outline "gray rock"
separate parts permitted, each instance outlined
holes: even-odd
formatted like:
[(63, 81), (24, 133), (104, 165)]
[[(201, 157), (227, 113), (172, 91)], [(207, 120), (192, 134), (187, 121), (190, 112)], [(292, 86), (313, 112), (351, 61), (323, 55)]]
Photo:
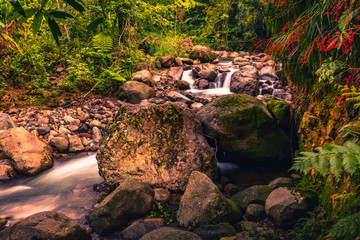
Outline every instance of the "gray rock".
[(137, 104), (141, 102), (144, 99), (155, 97), (155, 93), (154, 89), (143, 83), (142, 83), (135, 81), (128, 81), (121, 86), (119, 90), (118, 97), (120, 100), (126, 99), (131, 103)]
[(204, 174), (194, 170), (191, 175), (185, 192), (181, 200), (177, 217), (180, 226), (186, 227), (197, 227), (202, 225), (223, 222), (233, 223), (240, 219), (242, 215), (240, 209), (231, 201), (222, 195), (217, 186), (211, 181), (209, 177)]
[(239, 192), (239, 187), (237, 185), (231, 184), (227, 184), (224, 188), (224, 193), (229, 196), (233, 195), (238, 192)]
[(12, 179), (17, 175), (15, 170), (11, 164), (11, 161), (8, 159), (1, 159), (0, 162), (0, 181), (6, 181)]
[(77, 220), (73, 220), (61, 213), (55, 212), (41, 212), (30, 216), (20, 221), (0, 232), (0, 239), (5, 240), (25, 240), (30, 239), (63, 240), (90, 240), (92, 239), (90, 235), (81, 225)]
[(181, 90), (186, 90), (190, 89), (190, 87), (189, 83), (183, 80), (178, 80), (176, 83), (177, 87)]
[(181, 67), (171, 67), (168, 72), (167, 75), (171, 77), (172, 79), (177, 81), (181, 79), (183, 72), (183, 68)]
[(193, 47), (190, 53), (189, 57), (194, 60), (198, 59), (199, 60), (203, 63), (209, 62), (213, 61), (216, 57), (216, 54), (207, 47), (199, 45), (197, 45)]
[(257, 74), (257, 71), (255, 67), (248, 65), (250, 66), (245, 66), (240, 68), (239, 71), (235, 72), (232, 76), (231, 79), (230, 88), (231, 92), (245, 94), (252, 96), (257, 96), (259, 93), (259, 82)]
[(209, 86), (209, 81), (205, 79), (200, 79), (198, 86), (199, 86), (199, 89), (207, 89)]
[(140, 240), (190, 240), (202, 240), (199, 236), (194, 233), (181, 229), (169, 227), (161, 227), (143, 236)]
[(275, 68), (272, 66), (266, 66), (262, 68), (261, 69), (259, 72), (259, 76), (261, 76), (265, 75), (270, 76), (276, 79), (278, 79), (278, 77), (276, 73)]
[(147, 185), (136, 179), (127, 179), (109, 195), (95, 208), (92, 211), (89, 215), (90, 226), (98, 233), (102, 235), (105, 235), (126, 226), (129, 222), (137, 218), (144, 217), (150, 209), (154, 200), (154, 191)]

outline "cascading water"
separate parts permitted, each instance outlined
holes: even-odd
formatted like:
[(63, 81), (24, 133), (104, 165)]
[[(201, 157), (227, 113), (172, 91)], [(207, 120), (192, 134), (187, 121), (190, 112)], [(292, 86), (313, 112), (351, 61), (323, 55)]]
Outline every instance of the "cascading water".
[(96, 202), (96, 196), (92, 186), (103, 181), (98, 173), (98, 165), (94, 154), (72, 159), (62, 163), (56, 162), (53, 168), (37, 176), (19, 179), (0, 185), (0, 218), (11, 217), (15, 219), (22, 218), (41, 211), (51, 211), (53, 210), (62, 212), (72, 218), (78, 218), (91, 209)]

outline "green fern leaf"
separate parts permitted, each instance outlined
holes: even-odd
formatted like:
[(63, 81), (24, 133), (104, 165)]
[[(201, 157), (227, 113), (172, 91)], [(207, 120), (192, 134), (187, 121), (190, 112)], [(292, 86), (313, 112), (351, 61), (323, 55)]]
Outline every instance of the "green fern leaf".
[(358, 158), (352, 153), (347, 153), (349, 154), (344, 154), (343, 163), (344, 170), (349, 173), (351, 175), (355, 173), (358, 167), (359, 161), (358, 163)]
[(99, 33), (93, 37), (92, 44), (93, 47), (96, 51), (106, 53), (112, 51), (113, 41), (110, 35), (103, 33)]
[(342, 154), (341, 153), (337, 153), (335, 154), (331, 154), (329, 158), (330, 166), (330, 170), (335, 177), (339, 180), (340, 177), (343, 172), (342, 158)]
[(339, 220), (338, 222), (333, 225), (331, 229), (329, 234), (325, 237), (329, 238), (333, 238), (341, 240), (346, 239), (354, 239), (360, 235), (360, 212), (354, 214)]

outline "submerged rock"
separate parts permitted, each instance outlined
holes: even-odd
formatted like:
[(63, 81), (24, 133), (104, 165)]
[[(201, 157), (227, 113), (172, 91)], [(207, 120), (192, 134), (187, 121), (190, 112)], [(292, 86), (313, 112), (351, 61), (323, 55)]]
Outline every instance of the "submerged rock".
[(155, 92), (153, 88), (143, 83), (135, 81), (128, 81), (121, 86), (119, 90), (118, 97), (120, 99), (126, 99), (131, 103), (137, 104), (141, 102), (142, 100), (150, 98), (155, 96)]
[(0, 131), (0, 148), (5, 156), (10, 159), (14, 168), (19, 174), (28, 175), (35, 175), (53, 166), (53, 162), (50, 150), (47, 144), (41, 141), (35, 136), (23, 128), (11, 128), (7, 130)]
[(195, 118), (194, 114), (182, 104), (170, 103), (144, 106), (130, 105), (125, 105), (121, 107), (112, 124), (108, 125), (102, 144), (99, 149), (97, 157), (99, 166), (100, 175), (104, 178), (106, 182), (113, 186), (127, 178), (137, 178), (154, 186), (167, 188), (171, 190), (184, 189), (192, 171), (196, 170), (204, 172), (209, 176), (213, 175), (217, 168), (214, 153), (202, 133), (202, 129), (200, 124)]
[(204, 127), (204, 132), (210, 136), (216, 139), (219, 146), (225, 152), (228, 159), (248, 165), (264, 167), (262, 168), (284, 166), (291, 161), (290, 147), (289, 138), (282, 129), (278, 126), (268, 110), (265, 104), (253, 97), (245, 95), (237, 95), (233, 94), (219, 97), (214, 100), (199, 111), (197, 115)]
[(125, 181), (109, 195), (95, 208), (92, 211), (89, 215), (90, 226), (98, 233), (102, 235), (106, 235), (127, 225), (131, 221), (140, 217), (144, 217), (152, 205), (154, 200), (154, 191), (147, 185), (136, 179), (130, 179)]
[(143, 236), (140, 240), (189, 240), (202, 240), (199, 236), (194, 233), (177, 228), (167, 227), (162, 227), (160, 228), (155, 230)]
[(203, 225), (224, 222), (233, 223), (240, 219), (242, 215), (241, 210), (237, 207), (235, 203), (223, 196), (217, 186), (213, 183), (209, 177), (204, 174), (197, 171), (194, 171), (191, 175), (185, 192), (181, 200), (177, 217), (179, 224), (184, 227), (198, 227)]
[(0, 239), (5, 240), (19, 240), (36, 239), (43, 240), (41, 239), (52, 240), (90, 240), (92, 239), (89, 233), (82, 227), (78, 221), (69, 218), (63, 214), (58, 212), (41, 212), (30, 216), (16, 223), (10, 227), (0, 232)]

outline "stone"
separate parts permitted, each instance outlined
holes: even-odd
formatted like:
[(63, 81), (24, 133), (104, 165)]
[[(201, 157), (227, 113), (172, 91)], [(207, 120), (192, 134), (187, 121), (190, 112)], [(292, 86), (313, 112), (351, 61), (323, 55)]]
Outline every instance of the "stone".
[(41, 141), (35, 136), (23, 128), (11, 128), (7, 130), (0, 131), (0, 148), (5, 156), (10, 159), (13, 166), (16, 171), (20, 174), (33, 176), (53, 166), (53, 162), (51, 154), (50, 149), (47, 144)]
[(207, 89), (209, 86), (209, 81), (205, 79), (200, 79), (198, 86), (199, 86), (199, 89)]
[(146, 234), (152, 231), (161, 227), (165, 226), (166, 223), (164, 219), (160, 218), (155, 218), (153, 219), (142, 219), (135, 222), (118, 234), (114, 234), (113, 238), (117, 239), (132, 240), (137, 240), (139, 239)]
[(192, 171), (197, 170), (204, 172), (211, 177), (215, 173), (217, 166), (213, 151), (202, 134), (202, 128), (192, 111), (182, 104), (176, 103), (166, 103), (157, 105), (151, 104), (146, 106), (132, 105), (123, 105), (119, 110), (113, 122), (108, 125), (105, 131), (104, 140), (99, 149), (97, 156), (100, 174), (108, 184), (113, 185), (128, 178), (137, 178), (150, 184), (155, 187), (162, 187), (171, 190), (184, 190), (187, 182)]
[(241, 232), (236, 235), (235, 240), (274, 240), (279, 239), (276, 235), (273, 229), (266, 227), (262, 227), (258, 226), (250, 230)]
[(79, 152), (84, 150), (84, 147), (80, 138), (76, 135), (70, 135), (69, 138), (69, 144), (68, 151), (71, 152)]
[(96, 127), (100, 128), (101, 126), (101, 122), (98, 120), (93, 120), (90, 122), (90, 126), (91, 128)]
[(290, 115), (291, 117), (290, 109), (290, 105), (284, 101), (278, 100), (271, 100), (267, 102), (267, 107), (274, 115), (278, 122), (280, 126), (285, 127), (289, 127), (290, 125)]
[(75, 132), (79, 130), (79, 126), (76, 124), (70, 124), (69, 126), (68, 124), (68, 128), (71, 132)]
[(230, 198), (233, 201), (242, 209), (246, 209), (249, 204), (254, 203), (264, 205), (267, 197), (273, 190), (273, 189), (266, 185), (255, 185), (241, 191)]
[(219, 148), (226, 153), (226, 160), (237, 162), (240, 164), (251, 166), (260, 166), (263, 168), (274, 168), (283, 167), (290, 164), (291, 160), (290, 147), (290, 141), (283, 129), (278, 126), (263, 102), (251, 96), (232, 94), (231, 95), (221, 96), (213, 100), (199, 111), (197, 112), (197, 116), (204, 127), (204, 133), (217, 140)]
[(39, 117), (38, 123), (39, 125), (44, 124), (49, 124), (49, 118), (47, 117), (41, 117), (40, 119)]
[(180, 201), (179, 210), (177, 214), (177, 218), (179, 225), (186, 228), (191, 227), (198, 227), (203, 225), (224, 222), (233, 223), (242, 218), (241, 210), (237, 207), (235, 203), (223, 196), (216, 185), (211, 180), (209, 177), (202, 173), (194, 170), (191, 175), (187, 186), (185, 192)]
[(20, 221), (0, 232), (0, 239), (5, 240), (45, 239), (48, 240), (92, 240), (91, 236), (77, 220), (73, 220), (69, 218), (63, 214), (58, 212), (41, 212), (30, 216)]
[(191, 39), (189, 38), (187, 38), (183, 40), (180, 44), (181, 51), (182, 50), (186, 52), (188, 52), (193, 48), (193, 44)]
[(37, 130), (40, 135), (44, 135), (48, 134), (51, 130), (51, 128), (47, 126), (42, 126), (37, 129)]
[(224, 187), (224, 193), (229, 196), (233, 195), (238, 192), (239, 192), (239, 187), (236, 185), (230, 183), (228, 184)]
[(303, 197), (297, 192), (292, 191), (286, 188), (281, 187), (276, 189), (270, 193), (266, 200), (265, 206), (265, 210), (268, 217), (276, 226), (281, 227), (289, 227), (293, 225), (297, 222), (299, 218), (305, 216), (306, 211), (309, 210), (308, 206), (307, 199)]
[(238, 57), (234, 59), (233, 62), (235, 65), (242, 65), (244, 62), (246, 65), (250, 64), (248, 60), (242, 57)]
[(188, 104), (191, 104), (192, 102), (192, 100), (185, 96), (179, 93), (174, 91), (171, 91), (167, 93), (166, 96), (170, 101), (176, 102), (180, 102)]
[(0, 113), (0, 130), (7, 130), (11, 128), (15, 128), (17, 127), (15, 123), (9, 115), (2, 113)]
[(155, 97), (155, 92), (153, 88), (143, 83), (142, 83), (135, 81), (128, 81), (121, 86), (119, 90), (118, 97), (119, 99), (124, 100), (122, 99), (127, 99), (129, 103), (139, 104), (142, 100), (150, 98)]
[(90, 222), (90, 226), (98, 233), (101, 235), (105, 235), (126, 226), (131, 221), (138, 218), (143, 217), (148, 213), (154, 201), (154, 191), (146, 184), (137, 179), (128, 179), (123, 182), (96, 207), (91, 212), (88, 217)]
[(261, 69), (259, 72), (259, 76), (261, 76), (266, 75), (275, 78), (273, 79), (278, 79), (278, 77), (276, 73), (275, 68), (272, 66), (266, 66), (262, 68)]
[(231, 92), (250, 95), (251, 96), (257, 96), (259, 93), (259, 81), (257, 75), (257, 71), (254, 67), (250, 66), (244, 66), (246, 67), (242, 67), (231, 76), (231, 80), (230, 87)]
[(112, 108), (111, 109), (116, 107), (114, 103), (111, 101), (107, 100), (106, 102), (105, 100), (104, 106), (108, 108)]
[(182, 60), (179, 58), (175, 58), (175, 60), (174, 61), (177, 66), (183, 66)]
[(159, 202), (166, 202), (170, 200), (170, 193), (167, 189), (161, 188), (156, 188), (154, 189), (155, 195), (155, 200)]
[(155, 81), (152, 76), (152, 75), (149, 71), (145, 70), (140, 71), (136, 72), (132, 75), (132, 81), (137, 81), (145, 84), (152, 87), (153, 86), (155, 85)]
[(183, 64), (190, 65), (194, 65), (194, 60), (193, 60), (189, 58), (180, 58), (180, 60), (181, 60)]
[(95, 126), (92, 129), (92, 139), (93, 139), (95, 143), (99, 143), (102, 137), (102, 134), (99, 128)]
[(278, 178), (277, 178), (272, 181), (268, 184), (268, 186), (274, 189), (281, 187), (293, 187), (293, 179), (291, 178), (284, 177), (280, 177)]
[(194, 60), (198, 60), (202, 62), (203, 63), (211, 62), (216, 58), (216, 54), (211, 50), (207, 47), (199, 45), (197, 45), (193, 47), (190, 53), (189, 57)]
[(179, 80), (176, 82), (176, 86), (181, 90), (186, 90), (190, 89), (190, 84), (187, 82), (183, 80)]
[(63, 137), (54, 137), (50, 139), (49, 144), (58, 151), (61, 152), (65, 152), (68, 148), (69, 143), (67, 139)]
[(177, 228), (169, 227), (162, 227), (144, 235), (140, 240), (170, 240), (168, 239), (175, 240), (202, 240), (199, 236), (194, 233)]
[(191, 104), (190, 107), (190, 108), (194, 110), (198, 110), (202, 108), (204, 105), (203, 104), (198, 102), (195, 102)]
[(266, 217), (265, 208), (263, 205), (253, 203), (248, 205), (245, 212), (245, 216), (247, 220), (252, 221), (258, 222), (262, 220)]
[(17, 175), (15, 170), (11, 164), (11, 161), (8, 159), (0, 159), (0, 181), (6, 181), (12, 179)]
[(181, 67), (171, 67), (168, 72), (167, 75), (171, 77), (172, 79), (177, 81), (181, 79), (183, 72), (183, 68)]
[(204, 225), (194, 230), (194, 233), (201, 237), (204, 240), (217, 240), (222, 237), (224, 237), (235, 236), (237, 233), (233, 226), (228, 223), (219, 223), (221, 224), (209, 225)]
[(215, 70), (211, 69), (204, 69), (202, 70), (198, 73), (200, 78), (205, 79), (211, 81), (215, 81), (215, 80), (217, 76), (217, 72)]
[(169, 55), (167, 56), (161, 57), (160, 60), (161, 66), (164, 68), (169, 68), (173, 65), (175, 58), (173, 56)]

